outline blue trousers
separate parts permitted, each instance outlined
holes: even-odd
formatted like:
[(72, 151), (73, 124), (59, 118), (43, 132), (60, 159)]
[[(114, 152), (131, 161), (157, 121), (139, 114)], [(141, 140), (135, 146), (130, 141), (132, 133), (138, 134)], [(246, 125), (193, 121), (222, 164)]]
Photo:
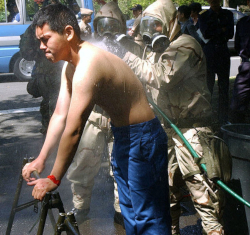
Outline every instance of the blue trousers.
[(228, 48), (226, 44), (220, 45), (215, 45), (209, 42), (203, 48), (204, 53), (206, 57), (207, 67), (207, 86), (212, 96), (213, 94), (213, 90), (215, 82), (215, 74), (217, 74), (218, 78), (219, 95), (218, 114), (219, 124), (225, 124), (228, 120), (229, 98), (229, 87), (230, 65), (230, 53)]
[(168, 161), (167, 152), (167, 137), (158, 119), (155, 118), (147, 122), (123, 127), (116, 127), (112, 126), (112, 130), (114, 135), (114, 144), (111, 162), (113, 167), (114, 175), (118, 185), (119, 201), (125, 225), (126, 234), (131, 235), (143, 234), (148, 235), (171, 235), (171, 223), (169, 197), (169, 192), (167, 168)]

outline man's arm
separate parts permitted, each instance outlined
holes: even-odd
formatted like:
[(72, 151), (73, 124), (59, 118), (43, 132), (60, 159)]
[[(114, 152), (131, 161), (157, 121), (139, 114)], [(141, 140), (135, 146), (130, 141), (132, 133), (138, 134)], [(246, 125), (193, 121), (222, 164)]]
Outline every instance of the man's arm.
[[(56, 160), (53, 168), (50, 175), (55, 175), (56, 179), (61, 180), (67, 170), (73, 159), (79, 143), (85, 124), (94, 106), (93, 98), (94, 94), (93, 90), (95, 89), (94, 83), (95, 80), (91, 78), (92, 76), (87, 73), (82, 72), (82, 74), (86, 74), (84, 78), (82, 76), (80, 71), (76, 71), (73, 82), (72, 93), (71, 101), (67, 119), (66, 126), (60, 141)], [(92, 75), (95, 72), (91, 72)], [(88, 71), (93, 71), (92, 69)]]
[[(164, 53), (159, 57), (158, 61), (153, 61), (154, 57), (144, 60), (129, 52), (127, 52), (123, 60), (127, 63), (137, 76), (141, 80), (143, 84), (147, 84), (157, 89), (164, 85), (165, 90), (171, 89), (187, 77), (192, 77), (196, 72), (195, 68), (199, 68), (198, 64), (201, 64), (201, 61), (205, 59), (201, 48), (198, 43), (194, 43), (194, 39), (187, 39), (188, 36), (182, 35), (168, 47)], [(158, 55), (154, 52), (155, 56)]]
[(198, 34), (194, 25), (191, 24), (187, 26), (189, 33), (192, 37), (194, 37), (201, 45), (201, 38), (199, 36), (199, 34)]
[(23, 178), (27, 181), (34, 180), (34, 178), (30, 178), (30, 174), (35, 170), (39, 173), (41, 173), (44, 168), (45, 162), (48, 157), (53, 151), (57, 145), (59, 141), (63, 131), (65, 127), (66, 120), (70, 102), (70, 94), (68, 89), (67, 80), (65, 74), (67, 64), (66, 62), (62, 71), (61, 86), (59, 96), (57, 102), (56, 108), (51, 118), (48, 129), (45, 141), (38, 157), (31, 163), (25, 165), (22, 171)]
[(132, 29), (127, 33), (131, 36), (136, 36), (135, 33), (136, 35), (139, 31), (140, 23), (141, 19), (141, 15), (139, 16), (135, 19), (133, 26), (132, 25)]

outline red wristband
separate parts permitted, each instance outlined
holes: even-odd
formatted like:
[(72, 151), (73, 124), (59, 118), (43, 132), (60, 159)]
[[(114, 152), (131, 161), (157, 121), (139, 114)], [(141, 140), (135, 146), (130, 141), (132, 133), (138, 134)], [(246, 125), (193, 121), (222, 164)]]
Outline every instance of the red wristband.
[(61, 182), (60, 180), (56, 180), (55, 176), (54, 175), (50, 175), (46, 177), (48, 178), (54, 183), (59, 186)]

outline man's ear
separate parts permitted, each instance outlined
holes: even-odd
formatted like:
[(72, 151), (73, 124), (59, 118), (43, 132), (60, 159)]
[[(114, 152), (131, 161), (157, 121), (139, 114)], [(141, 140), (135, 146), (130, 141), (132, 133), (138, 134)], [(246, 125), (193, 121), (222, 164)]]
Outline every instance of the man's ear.
[(64, 32), (66, 36), (68, 41), (71, 41), (73, 38), (75, 33), (73, 27), (69, 25), (67, 25), (64, 30)]

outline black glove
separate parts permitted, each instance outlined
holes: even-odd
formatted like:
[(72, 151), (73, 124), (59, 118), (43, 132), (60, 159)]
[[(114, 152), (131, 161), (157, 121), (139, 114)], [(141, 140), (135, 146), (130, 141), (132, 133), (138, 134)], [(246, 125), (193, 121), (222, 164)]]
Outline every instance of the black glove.
[(128, 50), (124, 49), (126, 48), (124, 47), (117, 41), (115, 36), (105, 37), (103, 40), (103, 42), (106, 46), (109, 52), (111, 52), (111, 53), (116, 55), (121, 58), (124, 58), (125, 55)]
[(141, 58), (143, 54), (143, 49), (140, 45), (135, 42), (133, 37), (125, 35), (126, 34), (117, 34), (116, 36), (115, 34), (116, 41), (123, 47), (128, 51)]

